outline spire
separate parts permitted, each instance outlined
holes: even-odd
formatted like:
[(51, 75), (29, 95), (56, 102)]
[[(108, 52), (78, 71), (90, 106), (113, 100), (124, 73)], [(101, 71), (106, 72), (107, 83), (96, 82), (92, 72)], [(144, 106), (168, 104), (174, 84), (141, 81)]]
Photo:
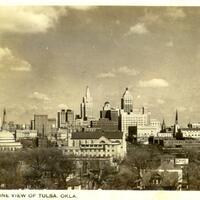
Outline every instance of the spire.
[(42, 130), (42, 138), (44, 138), (45, 134), (44, 125), (43, 123)]
[(176, 110), (175, 123), (176, 124), (178, 124), (178, 111)]
[(162, 125), (165, 126), (166, 126), (165, 123), (165, 121), (163, 117), (163, 121)]
[(162, 127), (162, 132), (165, 132), (166, 130), (166, 126), (164, 118), (163, 119), (162, 125), (161, 129)]
[(6, 116), (6, 109), (4, 107), (3, 114), (3, 118), (2, 125), (2, 129), (6, 129), (6, 119), (7, 121)]

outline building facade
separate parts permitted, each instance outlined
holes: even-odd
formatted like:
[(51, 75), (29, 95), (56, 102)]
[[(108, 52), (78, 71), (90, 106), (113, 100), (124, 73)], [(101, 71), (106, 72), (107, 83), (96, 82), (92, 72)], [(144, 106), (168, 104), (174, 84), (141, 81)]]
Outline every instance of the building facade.
[(189, 138), (200, 139), (200, 128), (181, 128), (182, 137), (185, 138)]
[(34, 130), (37, 130), (38, 134), (38, 136), (50, 136), (53, 131), (54, 133), (56, 126), (56, 120), (57, 119), (53, 118), (48, 119), (48, 115), (34, 115)]
[(72, 110), (68, 109), (67, 110), (63, 109), (59, 112), (58, 113), (58, 119), (57, 117), (58, 121), (57, 119), (58, 125), (57, 123), (58, 128), (64, 128), (68, 126), (73, 124), (74, 122), (74, 112)]
[(102, 158), (109, 157), (107, 158), (119, 159), (123, 159), (126, 154), (126, 142), (124, 138), (123, 137), (123, 133), (121, 132), (106, 132), (108, 133), (100, 132), (95, 132), (97, 133), (91, 132), (75, 132), (77, 133), (72, 133), (71, 138), (68, 142), (68, 146), (62, 147), (64, 153), (67, 154), (72, 154), (78, 157), (85, 157)]
[(16, 134), (16, 140), (25, 139), (35, 138), (39, 135), (37, 135), (37, 130), (34, 130), (27, 129), (23, 130), (16, 130), (15, 136)]
[(14, 151), (18, 150), (22, 148), (22, 146), (20, 142), (16, 142), (16, 141), (13, 134), (11, 132), (4, 130), (0, 132), (0, 151)]
[(121, 131), (126, 135), (124, 136), (128, 136), (128, 131), (129, 127), (134, 126), (145, 126), (150, 125), (150, 114), (149, 112), (143, 113), (144, 112), (140, 113), (134, 113), (132, 112), (128, 113), (123, 111), (125, 110), (121, 110), (120, 117), (121, 127)]
[(103, 110), (100, 111), (100, 118), (99, 120), (95, 120), (91, 121), (91, 127), (92, 127), (103, 130), (104, 131), (115, 131), (119, 130), (119, 111), (116, 109), (112, 108), (109, 102), (105, 102), (104, 107), (103, 105)]

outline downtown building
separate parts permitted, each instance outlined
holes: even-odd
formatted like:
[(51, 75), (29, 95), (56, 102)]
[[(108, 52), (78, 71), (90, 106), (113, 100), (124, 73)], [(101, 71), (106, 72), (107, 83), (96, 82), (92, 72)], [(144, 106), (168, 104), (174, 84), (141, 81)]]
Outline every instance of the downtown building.
[(74, 112), (72, 110), (68, 109), (67, 110), (63, 109), (59, 112), (58, 113), (58, 119), (57, 117), (58, 121), (57, 119), (58, 125), (57, 124), (58, 128), (64, 128), (74, 124)]
[(3, 120), (1, 129), (0, 134), (0, 151), (12, 152), (13, 151), (20, 150), (22, 148), (22, 144), (21, 143), (16, 141), (14, 134), (15, 133), (11, 133), (8, 129), (7, 117), (6, 110), (7, 109), (4, 109), (3, 112)]
[(118, 131), (119, 129), (119, 110), (112, 108), (109, 102), (105, 102), (103, 108), (100, 112), (100, 119), (98, 120), (91, 121), (91, 127), (98, 129), (99, 129), (106, 132), (107, 131)]
[(66, 146), (62, 146), (60, 147), (63, 151), (63, 153), (67, 155), (72, 155), (76, 157), (87, 158), (92, 158), (97, 159), (97, 158), (101, 159), (102, 158), (113, 159), (117, 159), (122, 160), (126, 155), (126, 142), (122, 132), (105, 132), (99, 131), (97, 132), (77, 132), (71, 133), (71, 138), (68, 138), (68, 144), (67, 142)]
[(93, 99), (90, 93), (89, 87), (87, 85), (86, 90), (86, 92), (84, 98), (83, 96), (82, 102), (80, 106), (80, 116), (83, 121), (90, 121), (94, 119), (93, 116)]
[(127, 87), (121, 99), (120, 121), (120, 127), (126, 138), (129, 137), (133, 138), (137, 141), (142, 141), (147, 142), (149, 137), (152, 136), (156, 136), (159, 131), (160, 131), (161, 127), (160, 123), (159, 121), (155, 119), (151, 119), (151, 114), (148, 110), (148, 109), (144, 107), (138, 108), (133, 107), (133, 98), (128, 89)]
[(34, 120), (31, 121), (31, 129), (33, 130), (37, 130), (37, 133), (39, 137), (51, 137), (52, 134), (55, 133), (56, 129), (56, 119), (54, 118), (48, 118), (48, 115), (34, 115)]

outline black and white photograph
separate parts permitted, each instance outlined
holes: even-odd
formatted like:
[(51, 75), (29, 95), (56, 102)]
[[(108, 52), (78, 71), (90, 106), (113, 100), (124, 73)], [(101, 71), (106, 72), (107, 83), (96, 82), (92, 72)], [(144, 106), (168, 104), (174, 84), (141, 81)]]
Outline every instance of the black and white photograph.
[(0, 6), (0, 160), (0, 190), (88, 190), (159, 191), (200, 191), (200, 56), (200, 7), (174, 6), (70, 6), (62, 5), (30, 6)]

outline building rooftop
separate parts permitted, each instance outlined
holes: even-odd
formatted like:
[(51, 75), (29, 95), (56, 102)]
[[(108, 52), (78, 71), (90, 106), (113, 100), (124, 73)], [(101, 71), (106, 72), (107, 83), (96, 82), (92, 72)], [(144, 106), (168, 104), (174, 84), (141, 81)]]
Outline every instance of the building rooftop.
[(197, 130), (195, 131), (200, 131), (200, 128), (181, 128), (181, 130), (186, 131), (192, 131)]
[(127, 87), (125, 91), (123, 94), (122, 98), (124, 98), (128, 99), (133, 100), (133, 97), (129, 91)]
[(123, 135), (123, 133), (121, 132), (103, 132), (97, 131), (99, 132), (76, 132), (72, 133), (72, 139), (98, 139), (103, 136), (109, 139), (122, 139)]

